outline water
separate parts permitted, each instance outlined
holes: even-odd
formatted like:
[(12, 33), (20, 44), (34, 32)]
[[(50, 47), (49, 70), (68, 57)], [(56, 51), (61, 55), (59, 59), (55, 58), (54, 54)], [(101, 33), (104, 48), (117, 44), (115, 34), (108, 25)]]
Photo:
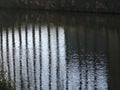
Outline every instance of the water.
[(99, 15), (89, 14), (73, 13), (75, 14), (69, 12), (65, 13), (59, 12), (55, 12), (25, 11), (1, 11), (0, 20), (0, 61), (2, 69), (5, 71), (7, 76), (10, 76), (11, 80), (15, 86), (16, 90), (120, 90), (119, 83), (119, 79), (120, 72), (119, 68), (120, 60), (119, 62), (120, 56), (120, 28), (119, 23), (120, 15)]

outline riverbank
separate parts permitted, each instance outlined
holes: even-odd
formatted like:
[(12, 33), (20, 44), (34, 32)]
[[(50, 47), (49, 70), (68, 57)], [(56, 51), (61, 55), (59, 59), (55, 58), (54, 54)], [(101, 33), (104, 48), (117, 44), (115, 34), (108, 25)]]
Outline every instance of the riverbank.
[(57, 11), (67, 11), (76, 12), (91, 13), (106, 13), (104, 14), (108, 13), (113, 14), (115, 13), (116, 14), (120, 13), (120, 8), (119, 1), (109, 1), (103, 0), (105, 1), (93, 0), (92, 1), (86, 0), (87, 1), (81, 0), (70, 0), (72, 1), (64, 0), (60, 0), (62, 1), (56, 0), (9, 0), (9, 2), (6, 0), (1, 0), (0, 2), (0, 6), (1, 8), (14, 9), (21, 9), (34, 10), (32, 9), (37, 10), (42, 10)]

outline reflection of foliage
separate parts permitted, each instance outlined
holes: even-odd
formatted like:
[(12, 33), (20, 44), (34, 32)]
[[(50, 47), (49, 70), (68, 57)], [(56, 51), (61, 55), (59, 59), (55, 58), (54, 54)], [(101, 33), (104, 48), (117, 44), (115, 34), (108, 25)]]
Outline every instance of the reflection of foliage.
[(25, 8), (23, 7), (28, 8), (42, 8), (47, 9), (51, 8), (56, 7), (56, 0), (45, 0), (47, 1), (43, 0), (16, 0), (16, 2), (19, 8), (20, 7)]
[[(82, 10), (80, 9), (85, 10), (91, 8), (93, 9), (98, 8), (106, 8), (106, 4), (104, 4), (109, 2), (107, 1), (105, 1), (101, 0), (103, 1), (99, 0), (95, 0), (97, 1), (93, 0), (89, 1), (90, 0), (85, 1), (87, 0), (71, 0), (73, 1), (69, 0), (13, 0), (16, 4), (17, 2), (17, 7), (22, 8), (35, 8), (50, 9), (54, 9), (52, 8), (56, 9), (69, 10)], [(73, 7), (74, 5), (74, 9)]]
[(15, 90), (12, 85), (12, 82), (10, 78), (8, 77), (7, 76), (5, 72), (1, 69), (0, 72), (0, 90)]
[(64, 12), (65, 13), (58, 12), (48, 11), (50, 12), (39, 11), (35, 10), (37, 11), (30, 10), (32, 11), (22, 10), (18, 11), (14, 10), (1, 10), (0, 13), (1, 11), (0, 18), (0, 28), (7, 27), (8, 27), (12, 26), (13, 28), (21, 24), (23, 25), (32, 24), (30, 23), (38, 24), (42, 25), (51, 24), (51, 23), (57, 26), (82, 26), (87, 27), (91, 26), (96, 27), (97, 25), (101, 25), (101, 27), (107, 27), (111, 29), (112, 28), (118, 28), (120, 27), (119, 22), (120, 24), (120, 16), (118, 15), (98, 15), (78, 13)]
[(89, 12), (105, 12), (103, 11), (108, 12), (120, 12), (120, 11), (118, 11), (120, 8), (120, 6), (119, 1), (111, 0), (8, 0), (10, 1), (6, 0), (0, 0), (0, 7), (6, 7), (10, 8), (10, 7), (14, 8), (12, 7), (17, 8), (27, 8), (34, 9), (32, 8), (36, 9), (53, 10), (61, 10), (65, 11), (63, 10), (72, 11), (77, 11), (86, 12), (84, 11)]
[(105, 8), (104, 4), (97, 1), (96, 2), (96, 8)]

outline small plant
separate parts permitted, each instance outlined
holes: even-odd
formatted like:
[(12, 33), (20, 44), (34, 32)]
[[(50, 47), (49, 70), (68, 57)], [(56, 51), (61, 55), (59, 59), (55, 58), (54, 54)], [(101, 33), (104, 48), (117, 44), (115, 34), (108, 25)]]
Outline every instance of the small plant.
[(3, 72), (5, 71), (0, 68), (0, 90), (15, 90), (15, 89), (12, 84), (12, 82), (9, 76), (6, 75), (6, 72)]

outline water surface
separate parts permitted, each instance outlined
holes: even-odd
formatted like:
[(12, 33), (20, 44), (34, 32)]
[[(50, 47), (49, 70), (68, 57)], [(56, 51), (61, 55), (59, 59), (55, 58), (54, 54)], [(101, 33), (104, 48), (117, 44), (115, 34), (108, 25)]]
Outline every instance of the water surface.
[(120, 72), (119, 68), (120, 60), (119, 62), (120, 56), (120, 30), (119, 21), (120, 15), (100, 15), (88, 14), (74, 13), (66, 12), (68, 13), (57, 12), (53, 12), (23, 11), (1, 11), (0, 20), (0, 63), (2, 68), (6, 73), (6, 75), (10, 77), (16, 89), (17, 90), (120, 90), (119, 83), (119, 78)]

